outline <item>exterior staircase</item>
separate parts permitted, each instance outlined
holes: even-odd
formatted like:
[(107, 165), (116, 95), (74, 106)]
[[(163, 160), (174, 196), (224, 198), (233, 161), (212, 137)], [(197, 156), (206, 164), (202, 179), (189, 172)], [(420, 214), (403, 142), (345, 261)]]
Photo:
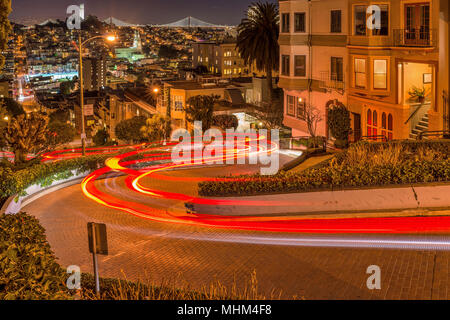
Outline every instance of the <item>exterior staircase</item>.
[[(426, 113), (410, 134), (410, 138), (415, 140), (421, 132), (428, 131), (429, 127), (429, 122), (428, 113)], [(426, 139), (426, 137), (423, 138)]]

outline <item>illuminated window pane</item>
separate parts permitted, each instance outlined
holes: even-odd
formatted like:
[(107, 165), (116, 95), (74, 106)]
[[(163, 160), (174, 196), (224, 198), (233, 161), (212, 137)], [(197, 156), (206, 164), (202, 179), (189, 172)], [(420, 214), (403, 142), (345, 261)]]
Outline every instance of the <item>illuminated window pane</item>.
[(374, 60), (374, 89), (387, 89), (387, 60)]
[(366, 80), (367, 82), (366, 75), (366, 60), (364, 59), (355, 59), (355, 67), (354, 65), (355, 73), (355, 86), (361, 88), (366, 88)]

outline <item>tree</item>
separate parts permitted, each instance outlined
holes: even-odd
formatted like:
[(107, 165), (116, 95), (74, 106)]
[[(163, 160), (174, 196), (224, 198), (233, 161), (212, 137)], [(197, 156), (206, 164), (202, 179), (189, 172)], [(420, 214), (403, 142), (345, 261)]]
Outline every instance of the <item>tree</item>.
[(49, 121), (50, 123), (55, 122), (57, 122), (68, 123), (66, 122), (70, 120), (70, 114), (69, 110), (65, 109), (58, 109), (49, 115)]
[(157, 114), (147, 120), (145, 125), (141, 129), (141, 135), (150, 142), (159, 142), (165, 139), (165, 131), (168, 125), (170, 127), (170, 119), (158, 114)]
[(212, 126), (214, 107), (215, 103), (218, 101), (219, 97), (214, 95), (199, 95), (189, 98), (187, 102), (186, 113), (187, 120), (193, 123), (196, 121), (202, 121), (203, 131), (208, 130)]
[(9, 114), (14, 117), (15, 116), (21, 115), (25, 114), (25, 110), (24, 110), (22, 105), (17, 102), (13, 99), (9, 98), (3, 98), (2, 97), (1, 102), (6, 109)]
[(340, 102), (336, 100), (332, 100), (327, 103), (328, 115), (328, 125), (330, 129), (331, 133), (336, 140), (335, 145), (336, 148), (344, 148), (348, 147), (349, 141), (349, 135), (351, 132), (351, 124), (350, 113), (348, 109)]
[(34, 152), (39, 153), (45, 150), (47, 140), (48, 132), (47, 128), (48, 120), (49, 119), (38, 113), (33, 113), (25, 115), (20, 115), (11, 119), (4, 131), (7, 144), (15, 154), (15, 163), (20, 164), (26, 162), (28, 153)]
[(317, 130), (318, 124), (324, 120), (323, 116), (319, 109), (314, 106), (310, 104), (309, 104), (305, 106), (305, 120), (307, 124), (309, 135), (310, 133), (311, 139), (312, 147), (317, 147), (319, 143), (319, 140), (323, 140), (321, 138), (317, 139)]
[(75, 87), (75, 82), (71, 81), (64, 81), (60, 83), (60, 90), (61, 94), (65, 95), (69, 95)]
[(316, 138), (317, 129), (318, 125), (323, 119), (322, 115), (319, 109), (314, 106), (310, 104), (309, 104), (305, 106), (305, 120), (307, 124), (308, 130), (309, 133), (312, 138)]
[(68, 143), (73, 141), (76, 135), (76, 130), (70, 124), (58, 121), (50, 121), (48, 125), (48, 138), (47, 143), (48, 147), (54, 148), (60, 145)]
[(249, 114), (260, 121), (264, 127), (270, 130), (273, 129), (279, 129), (283, 127), (284, 113), (284, 107), (283, 100), (284, 94), (282, 90), (278, 89), (273, 92), (273, 97), (272, 102), (265, 102), (260, 106), (255, 106), (253, 111), (250, 111)]
[(158, 55), (160, 58), (169, 59), (174, 59), (179, 57), (180, 53), (176, 48), (170, 45), (161, 45), (159, 49)]
[(213, 117), (213, 126), (215, 126), (220, 128), (224, 131), (231, 128), (237, 129), (238, 125), (239, 127), (239, 122), (238, 118), (234, 115), (227, 115), (223, 114), (225, 115), (218, 115)]
[[(11, 26), (8, 17), (11, 12), (11, 0), (0, 0), (0, 52), (5, 50), (8, 40), (8, 36), (11, 31)], [(5, 59), (0, 53), (0, 70), (3, 68)]]
[(279, 12), (276, 4), (265, 2), (267, 3), (252, 3), (249, 8), (247, 13), (247, 17), (243, 19), (237, 29), (238, 33), (237, 40), (237, 48), (242, 58), (248, 66), (253, 64), (260, 70), (264, 70), (267, 75), (268, 84), (269, 102), (272, 102), (272, 71), (278, 69), (279, 63), (279, 46), (278, 42), (279, 32)]
[(143, 116), (139, 116), (133, 118), (122, 121), (117, 124), (115, 129), (115, 133), (118, 139), (129, 142), (138, 143), (144, 140), (141, 133), (141, 128), (146, 125), (147, 118)]
[(6, 147), (6, 141), (4, 137), (4, 132), (3, 132), (7, 125), (10, 117), (10, 115), (4, 105), (0, 102), (0, 149)]
[(110, 138), (109, 134), (106, 129), (101, 129), (97, 131), (98, 132), (94, 135), (93, 140), (93, 141), (96, 146), (104, 146), (108, 142)]
[(95, 30), (100, 34), (105, 33), (104, 31), (105, 28), (104, 23), (99, 20), (98, 17), (91, 15), (89, 15), (82, 21), (81, 26), (82, 30), (86, 30), (87, 31), (91, 30)]

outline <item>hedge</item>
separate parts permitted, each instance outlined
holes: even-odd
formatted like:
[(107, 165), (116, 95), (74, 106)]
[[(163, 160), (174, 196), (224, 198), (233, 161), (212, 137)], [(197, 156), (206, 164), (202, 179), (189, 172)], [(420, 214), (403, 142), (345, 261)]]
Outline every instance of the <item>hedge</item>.
[(71, 299), (70, 295), (66, 287), (66, 280), (67, 276), (63, 269), (59, 266), (54, 255), (51, 250), (45, 236), (45, 231), (36, 218), (27, 215), (23, 213), (13, 215), (4, 215), (0, 216), (0, 300), (38, 300)]
[(241, 290), (229, 290), (217, 281), (199, 290), (195, 290), (188, 288), (177, 288), (172, 281), (157, 285), (110, 278), (100, 278), (101, 297), (96, 296), (94, 276), (86, 273), (81, 273), (81, 290), (69, 290), (66, 285), (67, 280), (69, 276), (62, 267), (58, 264), (45, 235), (45, 231), (37, 219), (24, 213), (13, 215), (0, 215), (0, 300), (72, 300), (76, 299), (87, 300), (207, 300), (218, 299), (222, 300), (229, 299), (238, 300), (260, 299), (265, 298), (257, 294), (256, 285), (256, 275), (252, 275), (252, 279), (247, 287)]
[[(375, 156), (390, 147), (401, 147), (404, 159), (395, 164), (369, 165), (365, 162), (358, 165), (351, 165), (346, 164), (349, 151), (343, 152), (320, 167), (307, 170), (299, 173), (289, 172), (283, 172), (271, 177), (257, 175), (249, 176), (241, 176), (239, 180), (233, 181), (221, 181), (219, 180), (199, 183), (199, 194), (203, 196), (241, 196), (277, 193), (307, 192), (317, 190), (330, 190), (350, 188), (370, 187), (431, 182), (450, 182), (450, 141), (438, 141), (436, 142), (392, 142), (387, 144), (373, 143), (362, 143), (357, 145), (361, 150), (362, 156), (366, 157), (369, 162), (371, 155)], [(420, 150), (426, 150), (437, 155), (432, 159), (419, 159)]]
[(0, 168), (0, 197), (8, 197), (17, 194), (24, 195), (24, 191), (31, 185), (37, 184), (43, 187), (51, 185), (55, 181), (67, 179), (75, 175), (83, 172), (95, 170), (101, 166), (110, 155), (94, 155), (91, 156), (59, 161), (55, 162), (37, 164), (25, 169), (14, 172), (13, 169), (8, 167)]

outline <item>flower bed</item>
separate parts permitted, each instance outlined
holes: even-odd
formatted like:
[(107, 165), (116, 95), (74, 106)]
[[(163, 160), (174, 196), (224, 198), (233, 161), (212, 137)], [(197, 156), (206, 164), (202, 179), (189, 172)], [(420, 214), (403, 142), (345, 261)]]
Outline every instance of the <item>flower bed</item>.
[(307, 192), (317, 190), (329, 190), (364, 187), (371, 187), (431, 182), (450, 182), (450, 141), (431, 141), (427, 142), (403, 141), (401, 142), (379, 143), (372, 143), (362, 142), (354, 145), (346, 151), (338, 155), (319, 167), (310, 169), (300, 173), (282, 172), (274, 176), (270, 177), (256, 175), (252, 176), (242, 176), (240, 180), (234, 181), (214, 181), (199, 183), (199, 194), (203, 196), (241, 196), (277, 193)]

